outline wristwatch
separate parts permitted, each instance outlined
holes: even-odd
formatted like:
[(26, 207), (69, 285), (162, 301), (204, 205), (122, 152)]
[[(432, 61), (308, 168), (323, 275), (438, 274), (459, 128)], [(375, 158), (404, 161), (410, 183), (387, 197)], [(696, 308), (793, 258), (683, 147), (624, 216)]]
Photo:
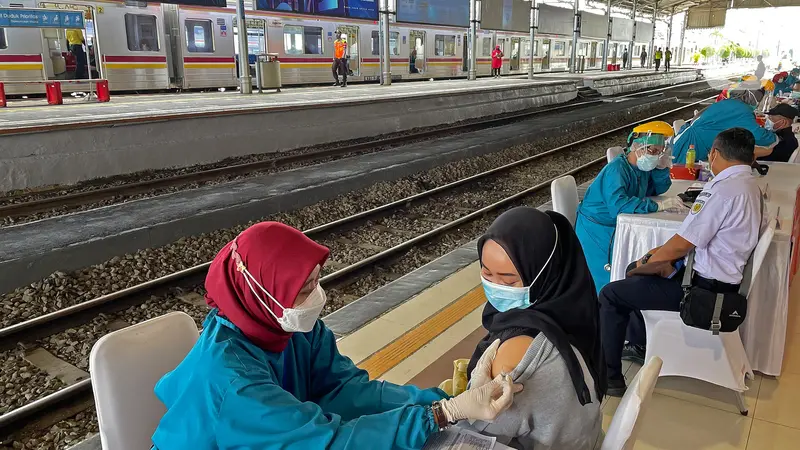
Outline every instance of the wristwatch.
[(641, 259), (641, 263), (642, 265), (647, 264), (647, 263), (652, 256), (652, 254), (651, 253), (648, 253)]
[(446, 415), (439, 400), (432, 403), (431, 408), (433, 415), (435, 423), (441, 433), (450, 426), (456, 424), (453, 422), (448, 422)]

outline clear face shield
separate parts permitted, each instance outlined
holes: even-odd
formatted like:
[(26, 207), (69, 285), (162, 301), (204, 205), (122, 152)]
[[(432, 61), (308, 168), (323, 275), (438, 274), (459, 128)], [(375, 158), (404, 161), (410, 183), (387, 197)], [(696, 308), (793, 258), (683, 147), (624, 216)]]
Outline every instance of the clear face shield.
[(634, 137), (629, 150), (634, 153), (638, 158), (642, 158), (645, 154), (659, 158), (667, 153), (668, 147), (672, 145), (670, 141), (663, 135), (659, 134), (648, 133), (645, 135), (641, 135)]

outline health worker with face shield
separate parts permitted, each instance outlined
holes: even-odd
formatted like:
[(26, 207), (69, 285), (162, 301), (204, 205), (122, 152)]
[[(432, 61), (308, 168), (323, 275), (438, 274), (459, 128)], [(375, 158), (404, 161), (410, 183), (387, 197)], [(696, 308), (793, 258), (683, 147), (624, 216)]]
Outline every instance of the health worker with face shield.
[(756, 119), (754, 111), (764, 97), (764, 91), (759, 81), (744, 81), (728, 91), (729, 98), (710, 105), (695, 119), (688, 125), (683, 127), (674, 138), (674, 163), (679, 164), (685, 164), (687, 151), (693, 144), (696, 154), (696, 160), (708, 160), (708, 154), (717, 135), (723, 131), (733, 128), (745, 128), (755, 136), (756, 142), (756, 157), (770, 155), (773, 147), (779, 142), (776, 135), (760, 126)]
[(617, 215), (621, 213), (647, 213), (684, 207), (682, 202), (677, 198), (655, 201), (647, 197), (664, 194), (671, 185), (669, 170), (671, 166), (671, 151), (666, 139), (673, 135), (672, 127), (665, 122), (655, 121), (635, 127), (629, 139), (629, 147), (626, 153), (620, 155), (603, 168), (589, 187), (578, 209), (575, 230), (583, 249), (597, 292), (610, 281), (610, 265)]
[(449, 399), (441, 389), (422, 389), (372, 380), (348, 358), (338, 352), (334, 334), (318, 319), (326, 304), (326, 295), (319, 282), (320, 273), (330, 251), (307, 237), (300, 231), (278, 222), (263, 222), (248, 228), (221, 250), (212, 262), (206, 279), (207, 301), (212, 310), (205, 320), (200, 338), (183, 361), (156, 384), (155, 393), (167, 408), (152, 438), (155, 450), (247, 449), (257, 450), (358, 449), (422, 449), (429, 437), (460, 420), (493, 420), (512, 404), (513, 394), (523, 389), (507, 375), (490, 378), (490, 382)]

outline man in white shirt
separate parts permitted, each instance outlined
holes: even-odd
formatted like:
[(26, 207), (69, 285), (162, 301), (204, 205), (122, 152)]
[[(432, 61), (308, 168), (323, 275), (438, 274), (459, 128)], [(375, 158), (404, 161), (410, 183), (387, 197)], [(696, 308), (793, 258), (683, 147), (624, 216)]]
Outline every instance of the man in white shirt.
[(607, 366), (608, 396), (623, 396), (626, 387), (621, 368), (621, 359), (630, 313), (638, 314), (642, 310), (678, 311), (682, 297), (683, 260), (694, 248), (695, 254), (693, 284), (718, 293), (738, 292), (745, 266), (758, 241), (763, 219), (761, 192), (749, 167), (754, 159), (755, 138), (751, 132), (742, 128), (733, 128), (721, 132), (715, 139), (709, 158), (714, 179), (705, 186), (678, 232), (664, 245), (650, 251), (637, 263), (637, 267), (658, 262), (675, 262), (678, 271), (668, 278), (655, 275), (636, 275), (606, 285), (599, 294), (602, 343)]

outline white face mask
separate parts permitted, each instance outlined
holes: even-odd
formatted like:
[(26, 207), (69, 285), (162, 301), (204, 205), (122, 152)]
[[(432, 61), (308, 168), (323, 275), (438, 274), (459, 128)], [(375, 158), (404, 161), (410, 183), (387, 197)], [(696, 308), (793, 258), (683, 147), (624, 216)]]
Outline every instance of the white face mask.
[[(316, 287), (302, 303), (292, 308), (285, 308), (260, 284), (246, 268), (236, 252), (235, 244), (232, 248), (234, 255), (234, 259), (237, 265), (237, 270), (242, 273), (251, 291), (259, 301), (267, 312), (274, 317), (284, 331), (292, 333), (295, 332), (305, 333), (312, 330), (326, 303), (326, 293), (318, 283)], [(284, 312), (280, 318), (273, 312), (255, 289), (254, 285), (278, 306)]]
[[(709, 171), (711, 172), (712, 176), (716, 176), (717, 174), (714, 172), (713, 167), (713, 162), (715, 162), (711, 159), (709, 159)], [(713, 159), (716, 159), (716, 151), (714, 154), (715, 158)]]

